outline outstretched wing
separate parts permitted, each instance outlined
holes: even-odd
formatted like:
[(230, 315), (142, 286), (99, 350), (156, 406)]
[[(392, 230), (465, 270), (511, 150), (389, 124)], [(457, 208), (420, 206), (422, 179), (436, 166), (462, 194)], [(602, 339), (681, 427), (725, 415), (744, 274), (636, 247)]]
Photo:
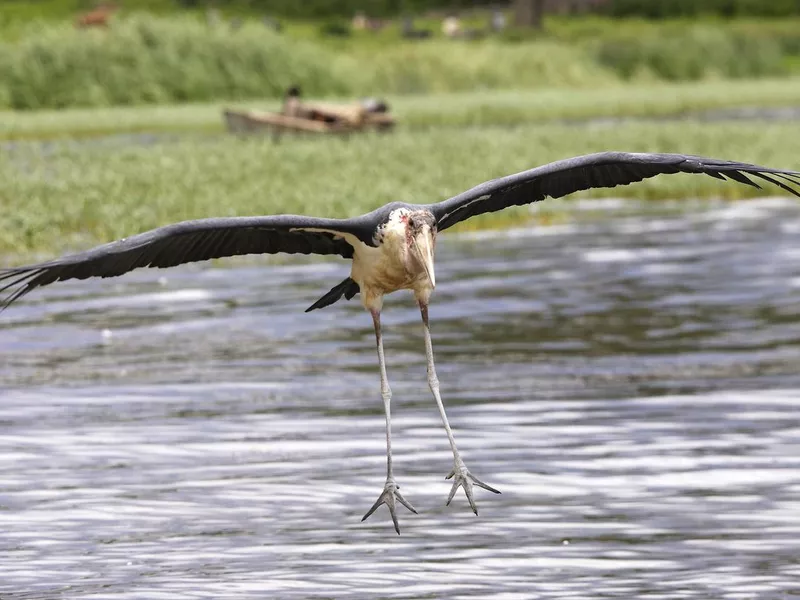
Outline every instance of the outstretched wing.
[(185, 263), (238, 255), (288, 253), (337, 255), (347, 258), (353, 257), (353, 243), (362, 238), (369, 243), (370, 230), (363, 217), (348, 220), (324, 219), (290, 215), (279, 216), (216, 218), (180, 222), (97, 247), (84, 252), (42, 263), (0, 270), (0, 304), (0, 310), (34, 289), (57, 281), (95, 277), (115, 277), (140, 267), (166, 268)]
[(435, 214), (438, 229), (443, 230), (475, 215), (502, 210), (510, 206), (527, 204), (543, 200), (548, 197), (558, 198), (577, 191), (593, 188), (606, 188), (625, 185), (661, 174), (682, 173), (701, 173), (725, 180), (726, 178), (760, 188), (748, 175), (756, 177), (776, 185), (793, 195), (800, 196), (800, 191), (790, 186), (800, 186), (800, 172), (775, 169), (749, 164), (688, 155), (640, 153), (604, 152), (562, 160), (516, 174), (483, 183), (450, 199), (425, 207)]

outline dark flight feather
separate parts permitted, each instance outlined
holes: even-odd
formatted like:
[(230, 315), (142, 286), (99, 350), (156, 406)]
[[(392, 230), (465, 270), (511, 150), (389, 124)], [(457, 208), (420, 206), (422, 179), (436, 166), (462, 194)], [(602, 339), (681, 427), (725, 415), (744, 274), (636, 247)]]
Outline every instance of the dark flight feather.
[(360, 290), (359, 286), (355, 281), (348, 277), (343, 281), (328, 292), (304, 311), (308, 312), (326, 307), (336, 302), (343, 296), (348, 300), (352, 299)]
[(779, 170), (750, 164), (679, 154), (661, 154), (605, 152), (562, 160), (516, 174), (486, 182), (445, 201), (425, 206), (436, 217), (438, 230), (444, 230), (475, 215), (498, 211), (508, 207), (541, 201), (548, 197), (559, 198), (574, 192), (594, 188), (608, 188), (637, 182), (660, 174), (687, 173), (705, 174), (723, 180), (728, 178), (753, 187), (761, 187), (747, 175), (767, 181), (796, 196), (800, 196), (800, 172)]
[[(271, 217), (239, 217), (188, 221), (163, 227), (94, 248), (84, 252), (37, 264), (0, 270), (0, 293), (8, 294), (0, 303), (2, 309), (34, 289), (58, 281), (96, 277), (114, 277), (140, 267), (166, 268), (189, 262), (239, 255), (273, 253), (292, 253), (334, 255), (351, 258), (353, 254), (353, 247), (333, 231), (363, 236), (358, 219), (336, 220), (294, 216), (275, 216)], [(329, 231), (311, 231), (324, 228)]]

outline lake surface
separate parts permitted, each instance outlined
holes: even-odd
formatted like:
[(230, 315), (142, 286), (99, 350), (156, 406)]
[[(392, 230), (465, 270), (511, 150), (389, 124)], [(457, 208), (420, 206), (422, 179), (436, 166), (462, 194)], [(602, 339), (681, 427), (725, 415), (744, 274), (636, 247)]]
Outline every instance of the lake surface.
[(738, 204), (647, 205), (608, 201), (562, 203), (572, 214), (569, 224), (505, 232), (442, 237), (437, 249), (437, 289), (430, 309), (439, 378), (455, 436), (469, 469), (503, 494), (475, 490), (480, 516), (471, 514), (462, 492), (445, 508), (452, 457), (427, 383), (419, 313), (408, 295), (389, 296), (384, 315), (386, 355), (393, 392), (395, 476), (419, 516), (398, 508), (402, 535), (394, 534), (385, 506), (363, 524), (360, 519), (382, 490), (385, 474), (384, 424), (371, 320), (356, 300), (304, 315), (303, 310), (348, 273), (347, 263), (299, 258), (196, 265), (165, 271), (138, 271), (120, 279), (63, 283), (40, 290), (0, 315), (0, 597), (49, 599), (402, 598), (632, 598), (765, 599), (800, 596), (800, 204), (771, 199)]

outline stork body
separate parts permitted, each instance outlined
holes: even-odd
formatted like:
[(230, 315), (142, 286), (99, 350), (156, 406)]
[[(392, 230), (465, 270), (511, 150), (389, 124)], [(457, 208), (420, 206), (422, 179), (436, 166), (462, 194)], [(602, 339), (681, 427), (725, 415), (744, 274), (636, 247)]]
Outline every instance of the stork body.
[(384, 295), (403, 289), (412, 289), (417, 300), (427, 303), (435, 285), (433, 255), (436, 231), (435, 218), (430, 211), (406, 206), (391, 209), (385, 223), (376, 230), (375, 247), (354, 241), (354, 255), (350, 278), (357, 283), (361, 291), (362, 304), (370, 311), (381, 309)]
[(435, 368), (428, 316), (428, 304), (435, 285), (434, 256), (436, 237), (436, 217), (429, 209), (407, 206), (401, 206), (391, 210), (386, 221), (376, 231), (376, 248), (353, 240), (354, 252), (351, 278), (360, 288), (362, 304), (371, 313), (375, 330), (381, 382), (381, 392), (385, 407), (387, 450), (387, 476), (384, 490), (362, 520), (367, 519), (382, 503), (387, 505), (396, 530), (399, 534), (399, 526), (396, 515), (395, 498), (415, 514), (415, 509), (400, 493), (393, 474), (391, 447), (391, 393), (386, 370), (380, 318), (384, 295), (403, 289), (412, 290), (420, 309), (424, 327), (428, 383), (435, 400), (453, 452), (454, 466), (447, 478), (455, 478), (448, 501), (448, 506), (459, 486), (463, 487), (473, 511), (478, 514), (472, 491), (473, 483), (495, 493), (501, 493), (479, 480), (468, 471), (458, 451), (440, 394)]
[(386, 416), (387, 474), (384, 488), (364, 519), (385, 503), (398, 533), (396, 501), (417, 512), (400, 493), (394, 475), (391, 447), (391, 394), (385, 361), (380, 320), (384, 295), (405, 289), (413, 291), (422, 317), (427, 365), (428, 383), (438, 408), (453, 454), (453, 467), (447, 477), (454, 480), (447, 502), (448, 506), (459, 487), (463, 487), (472, 510), (477, 514), (472, 485), (500, 493), (470, 474), (458, 450), (444, 409), (434, 362), (428, 314), (429, 301), (436, 284), (433, 259), (438, 233), (472, 216), (592, 188), (624, 185), (660, 174), (698, 173), (760, 187), (750, 177), (767, 181), (796, 196), (800, 196), (800, 172), (680, 154), (641, 154), (609, 152), (567, 159), (479, 185), (448, 200), (428, 205), (391, 203), (363, 216), (347, 219), (328, 219), (289, 215), (204, 219), (173, 224), (48, 262), (0, 270), (0, 292), (8, 295), (0, 301), (3, 309), (35, 288), (63, 280), (118, 276), (140, 267), (166, 267), (219, 257), (261, 253), (310, 253), (339, 256), (352, 260), (351, 276), (338, 284), (308, 308), (306, 312), (361, 294), (362, 303), (372, 316), (376, 337), (381, 392)]

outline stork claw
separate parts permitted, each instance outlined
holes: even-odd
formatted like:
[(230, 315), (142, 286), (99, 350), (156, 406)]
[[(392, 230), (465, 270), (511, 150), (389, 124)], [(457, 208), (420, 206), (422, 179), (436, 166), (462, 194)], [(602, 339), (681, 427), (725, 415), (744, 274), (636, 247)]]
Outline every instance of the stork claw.
[(379, 506), (386, 504), (393, 522), (395, 530), (399, 536), (400, 532), (397, 516), (395, 500), (399, 501), (405, 507), (414, 514), (418, 514), (416, 509), (405, 499), (399, 491), (399, 487), (391, 476), (386, 482), (383, 491), (380, 495), (377, 500), (362, 518), (362, 522), (374, 513)]
[(501, 492), (485, 483), (470, 473), (462, 460), (456, 460), (453, 468), (449, 474), (444, 478), (449, 480), (453, 478), (453, 484), (445, 506), (449, 506), (454, 497), (456, 492), (459, 487), (463, 487), (467, 499), (475, 515), (479, 515), (473, 496), (473, 484), (496, 494), (500, 494)]

